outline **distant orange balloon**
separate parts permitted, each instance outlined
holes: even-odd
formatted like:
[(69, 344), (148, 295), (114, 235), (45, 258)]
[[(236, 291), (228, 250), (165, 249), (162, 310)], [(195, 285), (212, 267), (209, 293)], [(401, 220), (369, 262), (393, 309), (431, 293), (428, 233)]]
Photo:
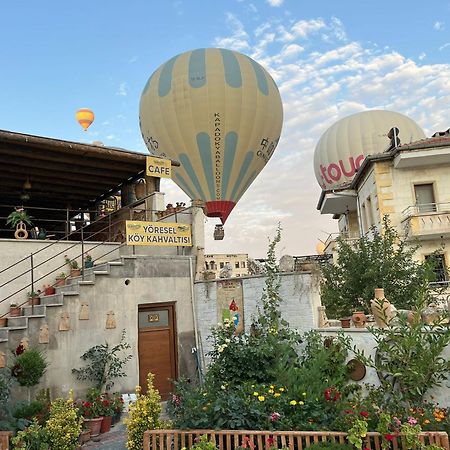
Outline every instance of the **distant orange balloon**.
[(87, 130), (94, 120), (94, 114), (92, 110), (85, 108), (80, 108), (76, 113), (76, 119), (80, 124), (83, 127), (84, 131), (88, 131)]

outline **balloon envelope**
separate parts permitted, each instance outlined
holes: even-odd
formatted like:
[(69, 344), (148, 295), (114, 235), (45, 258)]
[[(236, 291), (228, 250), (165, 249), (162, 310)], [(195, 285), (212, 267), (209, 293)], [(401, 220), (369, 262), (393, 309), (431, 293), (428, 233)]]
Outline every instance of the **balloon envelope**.
[(224, 224), (232, 209), (271, 157), (279, 141), (283, 116), (281, 100), (277, 86), (266, 70), (252, 59), (238, 52), (222, 49), (209, 48), (190, 51), (174, 57), (157, 69), (148, 80), (141, 97), (140, 106), (140, 124), (142, 134), (150, 153), (179, 160), (182, 166), (174, 168), (174, 180), (191, 199), (199, 199), (205, 201), (208, 216), (221, 218)]
[(76, 113), (76, 120), (78, 121), (85, 131), (87, 130), (94, 120), (95, 117), (93, 111), (87, 108), (80, 108)]
[(399, 138), (401, 143), (405, 144), (425, 138), (423, 130), (410, 118), (400, 113), (383, 110), (370, 110), (348, 116), (336, 122), (324, 132), (317, 144), (314, 155), (314, 170), (318, 182), (324, 190), (332, 189), (349, 184), (366, 156), (384, 152), (390, 145), (388, 134), (391, 129), (395, 127), (399, 129)]

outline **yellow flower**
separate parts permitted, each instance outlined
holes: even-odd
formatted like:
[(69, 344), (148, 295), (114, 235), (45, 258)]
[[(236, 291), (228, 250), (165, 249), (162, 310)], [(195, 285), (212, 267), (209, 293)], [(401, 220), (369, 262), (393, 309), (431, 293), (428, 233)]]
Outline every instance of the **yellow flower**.
[(294, 406), (298, 403), (297, 402), (296, 400), (292, 400), (291, 402), (290, 400), (290, 405)]
[(280, 392), (284, 392), (286, 390), (282, 387), (280, 388), (279, 389)]
[(265, 397), (261, 395), (262, 396), (258, 396), (258, 400), (261, 402), (263, 402), (265, 399)]
[(255, 397), (259, 396), (259, 393), (255, 391), (253, 392), (253, 396), (257, 396)]
[(274, 392), (274, 390), (273, 389), (269, 389), (268, 392), (269, 394), (273, 394)]
[(304, 393), (303, 391), (302, 396), (306, 397), (306, 395), (307, 395), (305, 391)]
[(303, 401), (299, 401), (299, 405), (304, 405), (304, 402)]
[(270, 385), (270, 389), (274, 389), (274, 385)]
[(430, 422), (430, 420), (426, 419), (425, 419), (423, 423), (425, 424), (429, 424)]
[(282, 395), (280, 393), (276, 393), (275, 392), (274, 397), (278, 397)]

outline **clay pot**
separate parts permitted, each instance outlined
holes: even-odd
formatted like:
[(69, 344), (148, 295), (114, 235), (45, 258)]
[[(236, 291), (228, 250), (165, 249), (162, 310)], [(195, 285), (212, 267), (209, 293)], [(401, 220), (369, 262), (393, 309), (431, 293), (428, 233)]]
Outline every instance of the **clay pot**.
[(381, 328), (386, 327), (393, 317), (393, 309), (391, 303), (385, 298), (384, 293), (384, 289), (378, 288), (380, 289), (375, 289), (375, 298), (371, 302), (371, 307), (372, 313), (374, 317), (376, 325)]
[(16, 317), (21, 316), (21, 308), (17, 306), (11, 306), (10, 309), (10, 314), (9, 312), (10, 317)]
[(105, 433), (110, 431), (112, 422), (112, 416), (104, 416), (101, 424), (100, 433)]
[(99, 418), (88, 419), (84, 419), (84, 423), (87, 428), (89, 428), (90, 432), (91, 432), (90, 436), (93, 437), (97, 436), (100, 434), (100, 430), (103, 419), (103, 417), (97, 417)]
[(79, 268), (75, 269), (70, 269), (70, 277), (77, 277), (81, 276), (81, 269)]
[(44, 295), (46, 296), (53, 295), (57, 292), (56, 291), (54, 286), (49, 286), (44, 289)]
[(347, 318), (343, 318), (339, 319), (341, 322), (341, 327), (344, 328), (350, 328), (351, 326), (351, 318), (349, 317)]
[(91, 437), (91, 431), (88, 427), (88, 429), (82, 430), (82, 431), (79, 437), (79, 444), (84, 445), (82, 444), (88, 443)]
[(357, 311), (353, 313), (352, 317), (352, 321), (355, 327), (358, 328), (364, 328), (366, 324), (367, 318), (364, 312), (362, 311)]
[(55, 286), (64, 286), (65, 284), (66, 278), (61, 277), (57, 277), (56, 279)]
[(34, 297), (29, 297), (28, 304), (28, 305), (33, 306), (40, 305), (40, 297), (38, 296), (32, 296)]
[(0, 317), (0, 327), (6, 327), (7, 325), (7, 318), (5, 317)]

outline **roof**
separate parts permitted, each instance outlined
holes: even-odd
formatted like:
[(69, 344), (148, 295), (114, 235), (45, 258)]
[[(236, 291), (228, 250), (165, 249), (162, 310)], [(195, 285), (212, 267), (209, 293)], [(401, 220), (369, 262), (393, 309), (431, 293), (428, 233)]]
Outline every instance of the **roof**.
[[(87, 144), (0, 130), (0, 165), (1, 169), (0, 186), (0, 204), (5, 205), (19, 205), (23, 202), (20, 198), (24, 183), (28, 180), (32, 187), (28, 190), (30, 199), (25, 206), (37, 206), (47, 208), (67, 208), (69, 204), (71, 209), (92, 208), (95, 203), (117, 191), (121, 184), (143, 177), (145, 169), (146, 155), (130, 151), (98, 145)], [(0, 216), (5, 217), (11, 210), (6, 211), (0, 207)]]

